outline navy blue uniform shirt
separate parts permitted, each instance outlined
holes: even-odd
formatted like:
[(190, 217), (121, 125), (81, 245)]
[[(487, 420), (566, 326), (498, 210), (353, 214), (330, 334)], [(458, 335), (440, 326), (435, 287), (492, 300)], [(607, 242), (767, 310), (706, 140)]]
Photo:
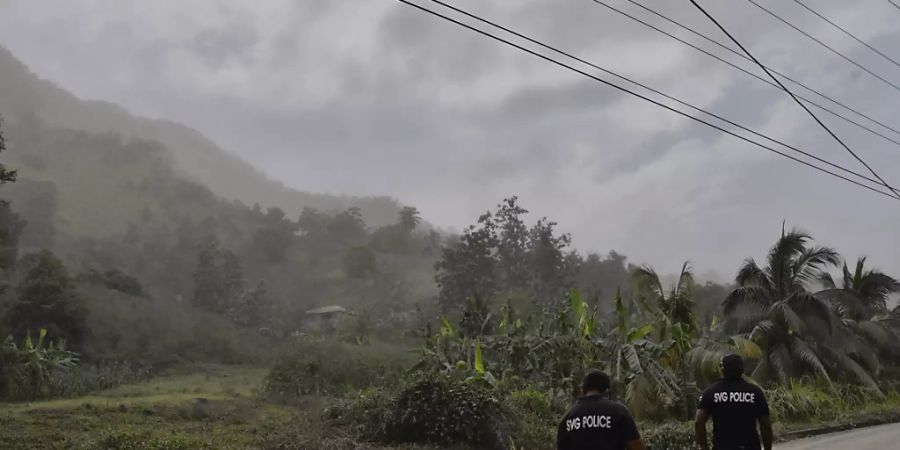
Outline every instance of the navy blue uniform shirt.
[(707, 411), (712, 418), (714, 430), (713, 437), (713, 450), (759, 450), (761, 446), (757, 425), (758, 419), (769, 415), (769, 407), (762, 389), (742, 379), (722, 379), (712, 384), (700, 397), (698, 408)]
[(558, 427), (557, 438), (557, 450), (622, 450), (626, 449), (626, 443), (640, 438), (636, 425), (627, 408), (622, 404), (609, 400), (601, 395), (592, 395), (579, 398), (571, 409), (563, 418)]

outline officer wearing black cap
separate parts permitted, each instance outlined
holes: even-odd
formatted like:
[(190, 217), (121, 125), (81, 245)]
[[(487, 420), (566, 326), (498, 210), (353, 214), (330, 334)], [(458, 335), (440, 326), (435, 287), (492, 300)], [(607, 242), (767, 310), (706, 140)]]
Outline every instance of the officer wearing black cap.
[(575, 404), (563, 418), (559, 425), (557, 435), (557, 450), (644, 450), (645, 448), (634, 421), (626, 407), (619, 403), (609, 400), (608, 391), (610, 384), (610, 377), (603, 372), (593, 371), (585, 376), (582, 383), (583, 396), (576, 400)]
[[(696, 438), (701, 450), (709, 450), (706, 428), (706, 423), (711, 415), (713, 422), (713, 450), (759, 450), (762, 446), (766, 450), (772, 450), (772, 428), (769, 413), (769, 408), (763, 391), (759, 387), (748, 382), (743, 378), (744, 366), (742, 358), (738, 355), (731, 354), (722, 358), (720, 364), (722, 378), (714, 383), (701, 395), (695, 419)], [(759, 434), (756, 430), (759, 423)]]

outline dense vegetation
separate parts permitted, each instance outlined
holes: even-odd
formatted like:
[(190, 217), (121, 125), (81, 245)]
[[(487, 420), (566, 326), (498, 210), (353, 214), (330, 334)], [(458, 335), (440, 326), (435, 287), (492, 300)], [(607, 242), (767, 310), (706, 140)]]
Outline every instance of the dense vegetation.
[[(449, 445), (477, 448), (551, 448), (555, 423), (576, 394), (582, 374), (597, 367), (614, 376), (613, 395), (631, 408), (653, 448), (687, 448), (690, 418), (698, 391), (715, 378), (718, 359), (728, 351), (748, 359), (748, 377), (766, 388), (781, 430), (807, 424), (875, 417), (900, 420), (900, 314), (893, 308), (900, 286), (895, 279), (868, 265), (864, 257), (848, 263), (833, 249), (817, 245), (802, 231), (784, 229), (760, 264), (751, 258), (740, 264), (733, 284), (697, 283), (688, 263), (676, 277), (661, 276), (648, 266), (632, 266), (623, 254), (581, 254), (547, 217), (526, 224), (528, 213), (515, 196), (504, 199), (458, 235), (448, 235), (424, 223), (417, 208), (384, 201), (299, 196), (283, 207), (244, 204), (187, 177), (171, 127), (156, 128), (127, 115), (117, 132), (98, 131), (99, 123), (82, 123), (64, 111), (89, 111), (92, 107), (52, 90), (62, 112), (51, 112), (33, 98), (41, 84), (0, 54), (0, 70), (13, 75), (0, 85), (0, 108), (10, 119), (0, 125), (0, 372), (0, 448), (38, 441), (44, 448), (267, 448), (426, 448)], [(307, 311), (333, 305), (347, 313), (323, 320)]]

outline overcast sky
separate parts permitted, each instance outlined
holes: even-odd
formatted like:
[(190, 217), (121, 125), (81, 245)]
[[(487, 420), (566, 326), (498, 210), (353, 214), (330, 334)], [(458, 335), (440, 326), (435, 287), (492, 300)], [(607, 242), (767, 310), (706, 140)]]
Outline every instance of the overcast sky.
[[(461, 228), (507, 195), (517, 195), (534, 214), (554, 218), (582, 250), (618, 251), (672, 273), (687, 259), (702, 273), (712, 271), (729, 279), (746, 256), (761, 259), (780, 231), (782, 220), (811, 232), (821, 244), (834, 246), (849, 259), (868, 254), (872, 263), (900, 275), (900, 203), (829, 177), (647, 104), (588, 79), (436, 19), (393, 0), (189, 0), (173, 1), (69, 0), (0, 0), (0, 41), (35, 72), (81, 97), (115, 102), (137, 114), (171, 119), (195, 128), (270, 175), (297, 189), (352, 194), (385, 194), (418, 207), (431, 223)], [(451, 0), (453, 4), (493, 19), (600, 64), (859, 171), (865, 171), (782, 93), (587, 0)], [(900, 129), (900, 93), (821, 48), (743, 0), (705, 0), (704, 4), (764, 62)], [(884, 0), (803, 0), (876, 47), (900, 61), (900, 11)], [(825, 24), (789, 0), (758, 0), (899, 85), (900, 69)], [(890, 182), (900, 185), (900, 148), (822, 114), (823, 118)], [(687, 1), (642, 0), (646, 4), (720, 38)], [(660, 24), (624, 0), (608, 1)]]

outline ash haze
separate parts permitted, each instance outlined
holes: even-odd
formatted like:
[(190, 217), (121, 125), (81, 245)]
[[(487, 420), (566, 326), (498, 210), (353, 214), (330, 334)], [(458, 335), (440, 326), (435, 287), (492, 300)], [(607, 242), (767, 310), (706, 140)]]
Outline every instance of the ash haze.
[[(318, 0), (131, 2), (112, 0), (0, 1), (0, 42), (36, 73), (83, 98), (115, 102), (135, 114), (172, 120), (196, 129), (273, 178), (299, 190), (357, 195), (388, 195), (419, 208), (426, 221), (459, 230), (506, 196), (516, 195), (533, 214), (552, 218), (573, 235), (576, 248), (604, 252), (614, 249), (663, 272), (675, 272), (686, 259), (709, 278), (730, 279), (744, 257), (761, 258), (786, 221), (811, 233), (819, 243), (835, 247), (849, 259), (868, 254), (870, 264), (895, 274), (900, 271), (900, 204), (791, 162), (449, 24), (391, 0)], [(784, 95), (769, 87), (586, 0), (493, 2), (458, 0), (453, 4), (493, 19), (672, 94), (737, 119), (774, 136), (859, 171), (865, 171)], [(764, 62), (899, 128), (900, 93), (863, 73), (742, 0), (704, 3)], [(809, 3), (884, 52), (900, 59), (900, 12), (881, 0), (815, 0)], [(900, 85), (900, 69), (878, 57), (791, 2), (762, 1), (766, 5)], [(890, 182), (900, 186), (900, 148), (823, 115), (824, 120)], [(657, 0), (644, 2), (705, 32), (720, 36), (688, 3)], [(625, 1), (611, 0), (616, 6), (640, 13)]]

